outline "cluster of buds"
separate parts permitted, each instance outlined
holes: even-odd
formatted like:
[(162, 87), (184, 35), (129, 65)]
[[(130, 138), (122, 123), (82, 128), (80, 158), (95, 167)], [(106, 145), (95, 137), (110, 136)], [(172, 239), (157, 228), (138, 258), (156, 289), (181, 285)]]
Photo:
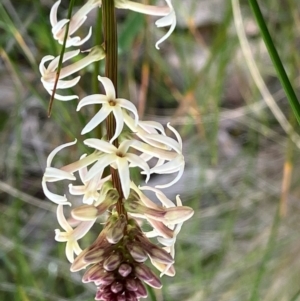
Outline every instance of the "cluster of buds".
[[(161, 281), (145, 263), (149, 257), (153, 266), (159, 270), (161, 276), (165, 274), (169, 276), (175, 276), (174, 262), (176, 238), (184, 221), (193, 216), (193, 209), (182, 205), (180, 198), (176, 195), (176, 202), (171, 201), (160, 189), (174, 185), (183, 174), (185, 162), (182, 152), (182, 141), (178, 132), (170, 124), (166, 125), (173, 137), (168, 137), (163, 126), (158, 122), (140, 120), (136, 108), (130, 100), (117, 97), (114, 85), (108, 77), (98, 76), (106, 94), (94, 94), (85, 97), (78, 102), (77, 111), (88, 105), (100, 104), (101, 108), (84, 127), (81, 134), (86, 134), (102, 124), (112, 114), (115, 120), (114, 131), (108, 139), (105, 134), (101, 139), (95, 138), (85, 139), (83, 143), (93, 151), (84, 154), (76, 161), (61, 167), (52, 167), (52, 162), (57, 153), (65, 148), (76, 144), (78, 140), (56, 147), (48, 156), (46, 169), (42, 181), (42, 185), (45, 195), (57, 205), (57, 216), (58, 222), (65, 232), (55, 230), (55, 240), (66, 243), (66, 257), (72, 263), (71, 268), (73, 272), (86, 269), (82, 282), (94, 282), (98, 288), (96, 300), (118, 301), (135, 300), (147, 297), (147, 292), (144, 283), (155, 288), (161, 288)], [(53, 93), (56, 99), (64, 101), (76, 99), (78, 95), (57, 95), (54, 88), (61, 89), (73, 87), (79, 82), (80, 76), (68, 80), (64, 79), (92, 63), (105, 57), (105, 50), (98, 46), (91, 49), (84, 58), (61, 69), (57, 79), (57, 72), (59, 57), (45, 56), (40, 63), (41, 80), (49, 95)], [(57, 12), (60, 0), (53, 5), (50, 16), (53, 36), (60, 43), (67, 37), (65, 47), (80, 46), (88, 40), (92, 33), (92, 28), (85, 38), (70, 37), (84, 22), (91, 10), (101, 6), (101, 0), (89, 0), (69, 19), (57, 20)], [(115, 7), (163, 17), (156, 22), (157, 26), (171, 26), (169, 31), (156, 45), (170, 35), (176, 25), (176, 17), (170, 0), (166, 0), (168, 6), (164, 7), (151, 6), (125, 0), (115, 0)], [(168, 174), (177, 173), (172, 181), (155, 187), (145, 186), (137, 186), (131, 179), (130, 172), (131, 168), (140, 168), (147, 184), (152, 174)], [(82, 250), (78, 242), (99, 220), (100, 215), (106, 218), (105, 226), (93, 244)], [(54, 193), (48, 188), (48, 183), (64, 180), (82, 182), (69, 185), (69, 196)], [(82, 205), (71, 209), (71, 216), (68, 220), (64, 214), (64, 206), (73, 206), (72, 196), (82, 196)], [(62, 59), (63, 63), (79, 54), (80, 50), (73, 50), (65, 53)], [(149, 231), (143, 231), (143, 222), (148, 224)], [(110, 175), (104, 176), (107, 167), (112, 171)], [(69, 23), (69, 30), (66, 35), (66, 23)], [(124, 123), (128, 129), (124, 132)], [(51, 60), (46, 68), (45, 63)], [(149, 192), (154, 198), (148, 197)]]

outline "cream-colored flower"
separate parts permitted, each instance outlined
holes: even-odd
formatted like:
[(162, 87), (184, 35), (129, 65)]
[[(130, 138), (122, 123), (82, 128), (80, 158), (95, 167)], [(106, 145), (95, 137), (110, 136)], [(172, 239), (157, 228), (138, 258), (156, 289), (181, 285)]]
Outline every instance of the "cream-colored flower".
[[(78, 36), (74, 37), (71, 37), (72, 34), (76, 32), (79, 28), (85, 21), (87, 18), (87, 14), (92, 10), (98, 6), (101, 6), (102, 0), (89, 0), (72, 16), (70, 21), (68, 35), (66, 43), (66, 47), (79, 46), (86, 42), (90, 37), (92, 33), (92, 27), (90, 27), (88, 35), (82, 39)], [(54, 39), (58, 41), (61, 44), (63, 44), (65, 33), (65, 27), (69, 20), (70, 19), (63, 19), (59, 21), (57, 19), (57, 11), (60, 4), (61, 0), (55, 2), (51, 9), (50, 16), (50, 21), (52, 28), (52, 32)]]
[(68, 205), (72, 206), (71, 205), (71, 203), (67, 202), (67, 199), (65, 195), (63, 196), (50, 192), (46, 184), (48, 182), (54, 182), (67, 179), (68, 180), (76, 180), (76, 179), (72, 172), (62, 170), (57, 168), (51, 167), (51, 164), (54, 157), (59, 151), (66, 147), (73, 145), (78, 141), (76, 140), (73, 142), (67, 143), (55, 148), (49, 155), (47, 159), (45, 172), (42, 181), (42, 186), (44, 193), (48, 199), (52, 201), (57, 204)]
[(66, 232), (62, 232), (58, 229), (55, 230), (55, 240), (61, 242), (66, 242), (66, 251), (65, 249), (67, 259), (72, 263), (74, 260), (74, 254), (79, 255), (82, 251), (77, 241), (83, 237), (90, 230), (94, 223), (95, 223), (96, 219), (89, 221), (82, 222), (74, 229), (70, 226), (65, 217), (63, 211), (63, 206), (58, 204), (57, 211), (57, 219), (60, 225)]
[(84, 141), (86, 145), (102, 152), (103, 154), (99, 157), (97, 162), (92, 166), (88, 172), (86, 177), (86, 181), (88, 181), (102, 172), (105, 167), (110, 165), (117, 169), (119, 174), (120, 179), (123, 193), (125, 198), (128, 198), (130, 190), (130, 177), (129, 166), (128, 162), (133, 164), (144, 170), (145, 174), (147, 175), (146, 182), (149, 180), (149, 167), (145, 161), (138, 156), (134, 154), (128, 153), (128, 149), (132, 146), (132, 141), (126, 140), (121, 143), (118, 148), (108, 142), (98, 139), (91, 138)]
[(157, 27), (163, 27), (170, 26), (169, 30), (156, 44), (156, 48), (159, 49), (158, 45), (167, 39), (171, 34), (174, 30), (176, 26), (176, 16), (171, 0), (165, 0), (168, 6), (161, 7), (157, 6), (147, 5), (127, 0), (115, 0), (115, 7), (122, 9), (128, 9), (137, 12), (149, 15), (158, 16), (164, 16), (155, 22)]
[(102, 104), (102, 106), (98, 113), (94, 116), (84, 128), (81, 133), (84, 134), (89, 132), (106, 119), (108, 115), (112, 112), (114, 114), (116, 122), (116, 130), (114, 135), (111, 139), (110, 142), (114, 141), (120, 134), (123, 128), (124, 124), (123, 109), (130, 111), (134, 114), (135, 118), (136, 125), (138, 121), (138, 115), (136, 107), (129, 101), (125, 99), (121, 98), (116, 98), (116, 94), (115, 89), (112, 82), (109, 78), (98, 76), (98, 80), (102, 83), (105, 89), (106, 95), (100, 94), (96, 94), (88, 96), (84, 98), (78, 103), (77, 112), (84, 106), (92, 104)]
[[(79, 170), (79, 175), (83, 185), (75, 185), (69, 184), (69, 192), (73, 195), (83, 195), (83, 203), (86, 204), (92, 205), (97, 200), (99, 196), (99, 192), (98, 192), (106, 181), (110, 180), (111, 176), (110, 175), (104, 178), (102, 178), (102, 172), (101, 172), (88, 181), (86, 181), (86, 176), (88, 172), (88, 171), (87, 167), (83, 167), (83, 168)], [(84, 155), (79, 159), (82, 159), (86, 157), (86, 155)]]
[[(89, 52), (89, 54), (82, 59), (70, 65), (61, 68), (57, 84), (56, 89), (65, 89), (70, 88), (76, 85), (80, 79), (80, 75), (71, 80), (61, 80), (75, 73), (84, 68), (90, 64), (96, 61), (103, 59), (105, 55), (103, 48), (99, 47), (93, 47)], [(55, 57), (50, 55), (46, 55), (41, 61), (39, 67), (40, 72), (42, 76), (41, 79), (44, 87), (50, 95), (52, 95), (56, 79), (57, 74), (57, 70), (59, 62), (60, 56)], [(67, 61), (76, 56), (80, 53), (80, 50), (76, 50), (74, 51), (66, 52), (63, 57), (63, 62)], [(55, 93), (54, 97), (59, 100), (63, 101), (67, 101), (78, 98), (78, 95), (64, 96)], [(46, 69), (45, 64), (48, 61), (51, 61)]]

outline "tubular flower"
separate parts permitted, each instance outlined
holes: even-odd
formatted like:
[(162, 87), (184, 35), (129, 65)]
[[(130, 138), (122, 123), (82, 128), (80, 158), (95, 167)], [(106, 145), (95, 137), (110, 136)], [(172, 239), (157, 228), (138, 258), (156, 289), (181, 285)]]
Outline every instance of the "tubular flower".
[(149, 15), (156, 16), (164, 16), (155, 22), (157, 27), (163, 27), (170, 26), (169, 30), (155, 45), (157, 49), (159, 49), (159, 45), (164, 41), (171, 35), (174, 30), (176, 26), (176, 16), (171, 0), (165, 0), (168, 6), (162, 7), (147, 5), (127, 0), (115, 0), (115, 7), (122, 9), (128, 9), (137, 12)]
[(98, 6), (101, 6), (102, 0), (90, 0), (79, 9), (71, 18), (71, 20), (67, 19), (63, 19), (60, 21), (57, 20), (57, 13), (61, 0), (60, 1), (55, 2), (51, 9), (50, 16), (50, 21), (52, 28), (52, 32), (54, 39), (58, 41), (61, 44), (63, 44), (65, 33), (65, 26), (69, 21), (69, 28), (68, 35), (66, 43), (66, 47), (79, 46), (86, 42), (91, 36), (92, 32), (92, 27), (90, 27), (89, 32), (86, 37), (82, 39), (79, 36), (73, 37), (70, 36), (77, 31), (87, 18), (87, 14), (92, 10)]
[[(82, 59), (68, 66), (61, 68), (56, 88), (59, 89), (65, 89), (73, 87), (80, 81), (80, 75), (71, 80), (61, 80), (75, 73), (84, 68), (90, 64), (96, 61), (103, 59), (105, 55), (103, 48), (99, 47), (95, 47), (90, 50), (88, 55)], [(50, 95), (52, 95), (56, 79), (57, 74), (57, 70), (59, 62), (59, 56), (55, 57), (50, 55), (46, 55), (41, 61), (39, 68), (41, 75), (42, 75), (41, 80), (44, 87)], [(76, 50), (74, 51), (66, 52), (63, 57), (63, 62), (67, 61), (76, 56), (80, 53), (80, 50)], [(68, 101), (79, 97), (75, 95), (67, 96), (63, 96), (55, 93), (54, 97), (59, 100), (64, 101)], [(51, 60), (47, 68), (45, 67), (45, 63)]]
[(138, 119), (138, 115), (136, 107), (129, 101), (125, 99), (121, 98), (116, 98), (116, 94), (115, 89), (110, 79), (105, 77), (98, 76), (98, 80), (102, 83), (106, 91), (106, 95), (98, 94), (88, 96), (84, 98), (78, 103), (77, 112), (84, 106), (92, 104), (102, 104), (102, 108), (100, 110), (90, 121), (84, 128), (82, 131), (82, 134), (88, 133), (98, 125), (104, 120), (106, 119), (108, 115), (112, 112), (114, 114), (116, 121), (116, 130), (114, 135), (111, 139), (110, 142), (114, 141), (120, 134), (123, 128), (124, 122), (123, 113), (123, 109), (131, 111), (135, 116), (135, 122), (137, 125)]

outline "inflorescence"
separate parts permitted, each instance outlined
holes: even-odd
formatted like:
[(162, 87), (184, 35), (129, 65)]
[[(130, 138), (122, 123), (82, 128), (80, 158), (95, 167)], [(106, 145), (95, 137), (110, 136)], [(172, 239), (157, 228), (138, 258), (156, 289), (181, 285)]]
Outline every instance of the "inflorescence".
[[(86, 106), (100, 104), (101, 108), (82, 129), (81, 135), (88, 133), (105, 122), (109, 115), (114, 115), (115, 127), (111, 137), (93, 138), (85, 139), (84, 143), (90, 152), (81, 156), (77, 162), (71, 162), (61, 167), (54, 167), (52, 162), (57, 153), (62, 150), (76, 144), (77, 140), (57, 147), (49, 154), (45, 171), (42, 181), (42, 187), (47, 198), (57, 204), (57, 220), (63, 231), (55, 229), (55, 239), (60, 242), (66, 242), (66, 257), (71, 263), (71, 272), (85, 269), (83, 282), (94, 282), (97, 287), (96, 300), (118, 301), (137, 300), (148, 296), (144, 283), (155, 288), (162, 288), (161, 280), (145, 263), (148, 258), (161, 275), (175, 276), (174, 262), (176, 238), (184, 222), (194, 214), (190, 207), (183, 206), (180, 197), (176, 195), (176, 202), (171, 201), (160, 189), (168, 187), (176, 183), (183, 174), (185, 163), (182, 151), (182, 140), (175, 128), (168, 124), (168, 130), (172, 133), (172, 137), (167, 136), (165, 129), (160, 123), (153, 121), (143, 121), (139, 119), (137, 109), (131, 101), (117, 97), (115, 88), (110, 78), (98, 75), (98, 79), (106, 94), (95, 94), (86, 96), (78, 102), (77, 111)], [(49, 94), (62, 101), (78, 99), (78, 95), (60, 95), (55, 91), (55, 81), (58, 80), (56, 88), (60, 90), (73, 87), (80, 81), (80, 76), (70, 79), (65, 79), (94, 62), (105, 58), (105, 51), (100, 45), (88, 50), (84, 58), (62, 68), (58, 79), (56, 73), (60, 58), (46, 55), (40, 63), (41, 81)], [(70, 24), (66, 42), (66, 48), (83, 45), (92, 36), (92, 27), (84, 38), (73, 36), (86, 19), (91, 10), (101, 7), (102, 0), (89, 0), (69, 19), (57, 20), (57, 12), (61, 1), (56, 1), (51, 10), (50, 17), (53, 38), (63, 45), (66, 24)], [(157, 27), (170, 26), (168, 33), (156, 43), (156, 47), (170, 35), (176, 24), (176, 17), (171, 0), (166, 0), (168, 6), (160, 7), (147, 5), (125, 0), (115, 0), (115, 7), (161, 17), (156, 23)], [(177, 173), (172, 181), (155, 187), (145, 186), (138, 186), (131, 180), (130, 173), (131, 168), (139, 168), (147, 183), (152, 174), (168, 174)], [(102, 231), (91, 245), (82, 250), (77, 242), (88, 233), (100, 216), (104, 216), (106, 221)], [(49, 190), (47, 183), (68, 180), (77, 184), (69, 184), (69, 196), (57, 194)], [(64, 210), (66, 205), (73, 206), (71, 195), (82, 196), (82, 205), (71, 209), (71, 219), (65, 219)], [(64, 52), (63, 63), (80, 54), (80, 49)], [(104, 173), (107, 167), (115, 171), (115, 175)], [(143, 219), (148, 225), (149, 231), (143, 231)], [(116, 174), (119, 178), (120, 188), (116, 187), (115, 182)], [(124, 133), (124, 124), (131, 131)], [(156, 163), (149, 166), (149, 160)], [(148, 198), (149, 192), (154, 198)]]

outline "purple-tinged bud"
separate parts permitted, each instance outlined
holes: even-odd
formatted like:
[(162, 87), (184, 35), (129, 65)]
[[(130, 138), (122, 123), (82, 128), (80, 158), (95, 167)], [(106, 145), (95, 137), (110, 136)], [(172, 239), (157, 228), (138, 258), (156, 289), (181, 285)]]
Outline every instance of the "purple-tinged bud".
[(114, 244), (118, 243), (123, 237), (124, 235), (124, 230), (127, 223), (126, 219), (124, 215), (120, 215), (120, 216), (117, 221), (113, 223), (107, 228), (105, 228), (106, 233), (106, 237), (109, 243)]
[(135, 261), (141, 263), (146, 261), (148, 257), (147, 253), (141, 247), (134, 244), (133, 243), (131, 244), (128, 243), (126, 246), (129, 252)]
[(168, 239), (173, 238), (174, 235), (174, 231), (172, 230), (163, 223), (164, 222), (159, 221), (149, 218), (147, 220), (156, 231), (163, 237)]
[(85, 250), (84, 250), (76, 257), (70, 268), (71, 272), (75, 272), (85, 268), (91, 263), (87, 263), (84, 259), (84, 257), (87, 251)]
[(105, 275), (99, 280), (96, 282), (102, 285), (107, 286), (111, 284), (115, 279), (114, 274), (110, 273), (106, 273), (106, 275)]
[(95, 248), (91, 250), (90, 250), (85, 254), (84, 259), (86, 262), (91, 263), (96, 263), (101, 261), (103, 257), (104, 251), (103, 249)]
[(147, 291), (145, 287), (142, 282), (138, 279), (136, 279), (137, 286), (137, 290), (135, 292), (137, 297), (140, 298), (146, 298), (147, 296)]
[(123, 284), (120, 282), (117, 281), (112, 283), (110, 288), (112, 292), (116, 294), (122, 291), (123, 289)]
[(117, 301), (126, 301), (126, 297), (125, 294), (121, 294), (123, 295), (118, 295), (117, 297)]
[(103, 262), (103, 266), (105, 270), (109, 271), (113, 271), (118, 268), (121, 263), (122, 259), (122, 258), (121, 254), (117, 252), (111, 255)]
[(125, 278), (132, 272), (132, 268), (129, 264), (123, 263), (122, 263), (119, 268), (118, 271), (118, 272), (121, 276)]
[(194, 213), (194, 211), (192, 208), (185, 206), (180, 206), (176, 207), (173, 207), (165, 209), (167, 210), (165, 217), (166, 222), (170, 224), (175, 224), (182, 223), (192, 217)]
[(137, 278), (136, 280), (134, 279), (130, 278), (126, 280), (125, 286), (127, 290), (132, 291), (137, 291), (138, 287), (137, 289), (137, 280), (139, 281)]
[(152, 259), (158, 262), (165, 264), (170, 264), (174, 263), (174, 259), (172, 257), (168, 252), (152, 243), (149, 239), (144, 236), (139, 235), (137, 238), (138, 241), (139, 239), (139, 243), (144, 250), (146, 250), (146, 251)]
[(141, 264), (135, 267), (135, 274), (138, 278), (146, 283), (151, 286), (155, 288), (161, 288), (162, 286), (162, 285), (158, 277), (152, 272), (150, 268), (143, 264)]
[(97, 264), (95, 265), (94, 265), (85, 272), (82, 279), (82, 282), (85, 283), (93, 281), (90, 277), (99, 270), (102, 268)]
[(127, 199), (124, 204), (125, 208), (128, 212), (141, 214), (144, 215), (148, 216), (151, 218), (161, 221), (163, 221), (166, 213), (166, 211), (164, 208), (158, 209), (149, 208), (140, 204), (136, 201), (127, 202), (129, 201)]
[(71, 213), (74, 218), (81, 221), (88, 221), (93, 220), (104, 213), (108, 208), (116, 202), (116, 200), (109, 198), (106, 199), (106, 200), (96, 207), (92, 205), (83, 205), (72, 210)]
[(98, 265), (98, 268), (94, 268), (90, 273), (88, 278), (89, 280), (90, 281), (94, 281), (92, 282), (99, 281), (108, 274), (107, 273), (107, 272), (100, 267)]
[(126, 301), (138, 301), (138, 300), (135, 293), (133, 292), (127, 291), (126, 294)]

